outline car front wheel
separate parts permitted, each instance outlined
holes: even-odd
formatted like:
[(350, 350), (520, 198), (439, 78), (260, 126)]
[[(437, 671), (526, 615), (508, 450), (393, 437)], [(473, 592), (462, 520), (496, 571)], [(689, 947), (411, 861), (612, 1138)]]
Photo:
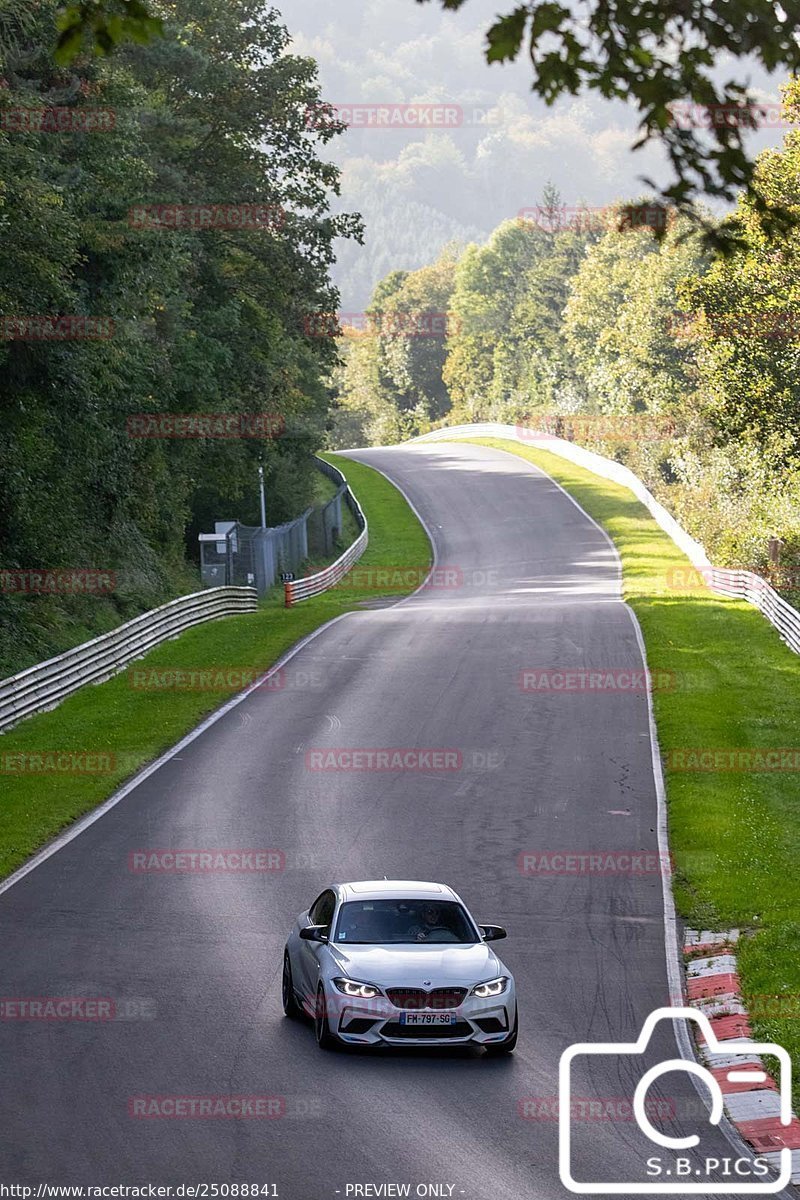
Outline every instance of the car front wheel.
[(512, 1053), (516, 1047), (518, 1035), (518, 1012), (515, 1008), (515, 1014), (513, 1027), (508, 1037), (501, 1042), (490, 1044), (485, 1047), (487, 1055), (492, 1057)]
[(323, 988), (320, 984), (317, 994), (315, 1016), (315, 1031), (317, 1043), (321, 1049), (328, 1050), (336, 1048), (338, 1040), (331, 1034), (326, 1011), (327, 1005)]

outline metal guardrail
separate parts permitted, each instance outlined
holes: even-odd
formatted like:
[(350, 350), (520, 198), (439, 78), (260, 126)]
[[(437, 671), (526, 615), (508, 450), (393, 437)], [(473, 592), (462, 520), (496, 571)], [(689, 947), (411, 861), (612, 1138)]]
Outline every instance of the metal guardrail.
[(776, 629), (782, 639), (793, 652), (800, 654), (800, 612), (781, 597), (767, 580), (750, 571), (716, 567), (711, 564), (704, 548), (683, 529), (630, 469), (615, 461), (548, 433), (517, 425), (488, 422), (439, 429), (411, 440), (415, 442), (446, 440), (463, 437), (497, 437), (515, 441), (551, 452), (631, 490), (694, 566), (712, 591), (733, 598), (743, 599), (756, 607)]
[(53, 708), (65, 698), (86, 684), (102, 682), (110, 678), (131, 661), (142, 656), (153, 647), (198, 624), (226, 616), (256, 611), (258, 606), (256, 589), (248, 587), (220, 587), (182, 597), (141, 615), (111, 631), (47, 661), (0, 681), (0, 733), (26, 717)]
[(712, 568), (707, 579), (709, 587), (715, 592), (734, 598), (741, 598), (758, 608), (777, 630), (784, 641), (795, 653), (800, 654), (800, 613), (775, 591), (768, 581), (752, 572), (725, 568)]
[(321, 571), (305, 578), (287, 583), (284, 586), (286, 608), (307, 598), (321, 594), (337, 584), (361, 557), (368, 546), (368, 525), (367, 520), (343, 473), (323, 460), (318, 460), (318, 464), (325, 474), (335, 482), (345, 488), (343, 494), (345, 502), (352, 513), (361, 532), (357, 538), (338, 560)]
[[(112, 677), (131, 661), (141, 657), (155, 646), (198, 624), (226, 616), (257, 611), (258, 593), (255, 587), (228, 586), (211, 588), (176, 600), (141, 615), (111, 631), (47, 661), (0, 681), (0, 734), (26, 717), (52, 708), (85, 684), (102, 682)], [(322, 593), (339, 582), (361, 556), (369, 543), (367, 521), (342, 472), (320, 459), (316, 462), (320, 469), (338, 485), (337, 498), (341, 494), (353, 514), (361, 533), (356, 540), (336, 562), (315, 575), (286, 585), (286, 605)]]
[(348, 487), (347, 481), (342, 471), (337, 468), (323, 459), (315, 455), (314, 460), (316, 468), (334, 482), (341, 492)]

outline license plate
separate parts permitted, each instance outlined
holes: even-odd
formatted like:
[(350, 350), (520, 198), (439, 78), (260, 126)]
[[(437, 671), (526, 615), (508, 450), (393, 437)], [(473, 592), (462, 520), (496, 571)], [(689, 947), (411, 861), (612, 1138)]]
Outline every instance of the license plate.
[(430, 1013), (405, 1012), (400, 1015), (400, 1023), (409, 1026), (431, 1026), (450, 1025), (455, 1023), (457, 1018), (455, 1013), (438, 1012)]

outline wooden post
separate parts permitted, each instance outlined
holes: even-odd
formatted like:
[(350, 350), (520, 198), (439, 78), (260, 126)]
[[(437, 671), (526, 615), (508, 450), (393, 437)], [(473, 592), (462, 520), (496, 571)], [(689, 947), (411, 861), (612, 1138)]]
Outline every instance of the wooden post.
[(784, 544), (781, 538), (774, 537), (770, 537), (769, 542), (769, 558), (771, 567), (776, 568), (780, 566), (780, 554)]
[(780, 574), (780, 555), (784, 544), (782, 540), (774, 536), (770, 536), (768, 544), (769, 564), (767, 572), (770, 584), (774, 587), (779, 586)]

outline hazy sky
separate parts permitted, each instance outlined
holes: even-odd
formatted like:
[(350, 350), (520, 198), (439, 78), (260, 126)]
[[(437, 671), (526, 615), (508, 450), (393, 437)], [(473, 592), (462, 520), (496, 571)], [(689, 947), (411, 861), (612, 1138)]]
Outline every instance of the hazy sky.
[[(513, 0), (469, 0), (459, 13), (444, 14), (437, 0), (424, 4), (405, 0), (275, 0), (294, 41), (293, 50), (318, 60), (323, 98), (337, 105), (420, 104), (442, 105), (431, 120), (448, 122), (425, 130), (354, 128), (323, 150), (343, 168), (343, 209), (363, 213), (367, 226), (367, 246), (342, 246), (335, 274), (345, 311), (362, 311), (376, 282), (390, 269), (423, 266), (447, 241), (482, 241), (501, 221), (537, 204), (547, 179), (559, 187), (564, 205), (603, 205), (641, 193), (640, 175), (667, 181), (660, 153), (654, 146), (632, 153), (638, 119), (632, 107), (590, 95), (564, 100), (551, 109), (530, 93), (530, 65), (524, 57), (515, 64), (487, 66), (483, 56), (483, 34), (497, 13), (512, 10)], [(756, 68), (752, 72), (752, 82), (761, 97), (777, 97), (777, 85)], [(756, 134), (754, 147), (780, 143), (780, 129)], [(722, 63), (721, 75), (740, 74), (742, 65)]]

